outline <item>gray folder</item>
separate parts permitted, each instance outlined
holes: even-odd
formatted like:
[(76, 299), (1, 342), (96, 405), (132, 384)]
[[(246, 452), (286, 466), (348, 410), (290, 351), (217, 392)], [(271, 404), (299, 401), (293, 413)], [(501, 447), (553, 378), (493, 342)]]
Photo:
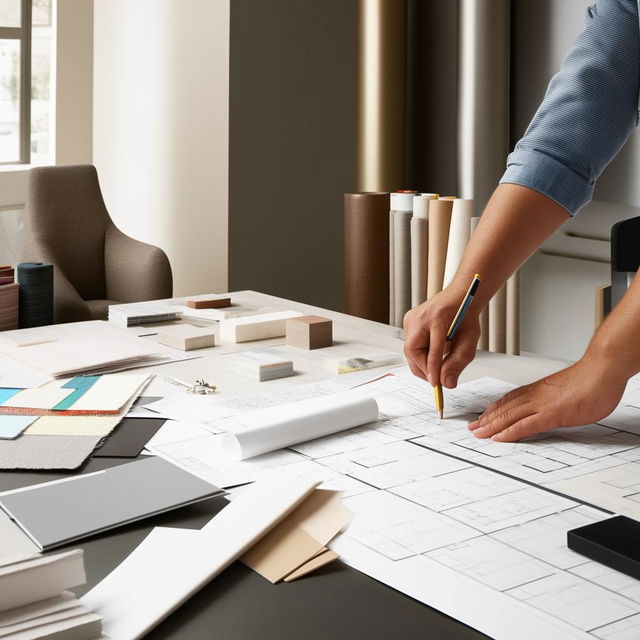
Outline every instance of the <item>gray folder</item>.
[(79, 476), (71, 479), (40, 484), (30, 488), (0, 493), (0, 506), (43, 551), (72, 542), (112, 528), (223, 494), (224, 491), (159, 457), (150, 457), (141, 460), (113, 467), (103, 471)]

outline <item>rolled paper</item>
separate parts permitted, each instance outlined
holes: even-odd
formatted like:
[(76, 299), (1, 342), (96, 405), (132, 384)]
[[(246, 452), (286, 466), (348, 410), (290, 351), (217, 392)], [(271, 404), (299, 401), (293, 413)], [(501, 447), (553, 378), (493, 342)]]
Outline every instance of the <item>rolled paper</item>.
[[(480, 315), (480, 319), (481, 333), (478, 345), (478, 349), (487, 350), (489, 349), (489, 319), (488, 310), (485, 306)], [(472, 217), (470, 221), (470, 236), (472, 236), (480, 220), (480, 216)]]
[(449, 235), (443, 282), (443, 288), (449, 286), (457, 270), (467, 245), (470, 238), (471, 227), (470, 223), (473, 216), (474, 208), (474, 201), (469, 199), (455, 199), (453, 202)]
[(17, 272), (17, 279), (20, 285), (19, 292), (19, 328), (34, 327), (53, 324), (53, 297), (54, 293), (53, 276), (53, 265), (39, 262), (26, 262), (18, 265)]
[[(413, 210), (413, 200), (416, 192), (408, 191), (390, 193), (390, 213), (389, 224), (390, 234), (389, 243), (390, 249), (389, 256), (390, 312), (389, 323), (393, 326), (402, 326), (402, 320), (410, 304), (410, 221)], [(400, 232), (400, 237), (396, 238), (396, 231)], [(397, 213), (401, 213), (397, 222), (396, 217)], [(397, 275), (396, 271), (401, 271)], [(400, 290), (396, 290), (399, 285)]]
[(506, 290), (506, 353), (509, 355), (520, 355), (520, 272), (516, 271), (507, 281)]
[(506, 353), (506, 292), (507, 286), (506, 284), (494, 295), (489, 304), (489, 351), (497, 353)]
[(416, 307), (427, 299), (428, 236), (428, 213), (430, 201), (436, 199), (436, 194), (422, 194), (414, 198), (414, 213), (411, 222), (411, 306)]
[(220, 424), (221, 428), (228, 430), (222, 441), (223, 451), (228, 457), (238, 460), (242, 460), (314, 439), (373, 422), (378, 419), (378, 406), (375, 400), (361, 395), (352, 391), (348, 391), (242, 413), (232, 419)]
[(443, 281), (452, 211), (453, 200), (438, 199), (431, 202), (429, 206), (428, 271), (427, 300), (442, 290)]
[(344, 194), (346, 312), (347, 314), (387, 324), (389, 320), (389, 222), (390, 200), (389, 193), (362, 193)]

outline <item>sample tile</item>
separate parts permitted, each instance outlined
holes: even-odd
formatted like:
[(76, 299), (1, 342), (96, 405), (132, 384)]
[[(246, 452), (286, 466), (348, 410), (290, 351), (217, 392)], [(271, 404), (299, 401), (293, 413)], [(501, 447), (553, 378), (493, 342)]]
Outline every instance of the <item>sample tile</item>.
[(100, 447), (94, 452), (94, 457), (114, 457), (135, 458), (140, 454), (149, 441), (163, 425), (166, 421), (166, 418), (133, 418), (125, 417), (118, 426), (118, 427)]

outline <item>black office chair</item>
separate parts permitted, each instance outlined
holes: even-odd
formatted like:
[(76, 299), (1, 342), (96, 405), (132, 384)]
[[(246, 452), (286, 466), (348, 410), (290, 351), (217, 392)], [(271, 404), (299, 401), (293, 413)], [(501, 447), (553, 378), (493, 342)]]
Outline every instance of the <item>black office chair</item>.
[(612, 226), (611, 233), (611, 287), (610, 292), (609, 311), (614, 308), (627, 290), (629, 273), (635, 273), (640, 267), (640, 217), (636, 217), (618, 222)]

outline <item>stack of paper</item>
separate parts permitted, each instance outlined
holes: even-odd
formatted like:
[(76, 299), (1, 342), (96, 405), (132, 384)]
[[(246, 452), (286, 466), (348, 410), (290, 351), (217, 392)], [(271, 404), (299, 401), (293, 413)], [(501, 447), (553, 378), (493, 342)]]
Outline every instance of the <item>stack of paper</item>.
[(283, 521), (256, 543), (241, 559), (245, 563), (271, 582), (276, 583), (281, 581), (290, 582), (311, 572), (338, 558), (338, 554), (327, 548), (327, 544), (348, 526), (353, 515), (342, 505), (340, 492), (321, 489), (316, 489), (308, 498)]
[(180, 318), (181, 314), (177, 308), (165, 302), (139, 302), (119, 305), (110, 305), (108, 308), (108, 321), (116, 325), (123, 328), (151, 323), (172, 321)]
[(102, 634), (101, 618), (93, 613), (86, 605), (80, 604), (73, 594), (64, 590), (86, 583), (82, 550), (74, 550), (52, 556), (27, 555), (7, 558), (0, 561), (0, 637), (4, 640), (42, 640), (52, 638), (72, 638), (76, 640), (93, 640)]
[(261, 382), (294, 375), (293, 362), (276, 351), (264, 349), (265, 350), (257, 350), (247, 351), (229, 356), (230, 364), (230, 370), (236, 374), (248, 377)]
[(49, 326), (5, 332), (0, 335), (0, 354), (23, 363), (52, 377), (62, 377), (88, 373), (100, 373), (153, 363), (167, 354), (166, 350), (161, 346), (128, 334), (102, 321)]

